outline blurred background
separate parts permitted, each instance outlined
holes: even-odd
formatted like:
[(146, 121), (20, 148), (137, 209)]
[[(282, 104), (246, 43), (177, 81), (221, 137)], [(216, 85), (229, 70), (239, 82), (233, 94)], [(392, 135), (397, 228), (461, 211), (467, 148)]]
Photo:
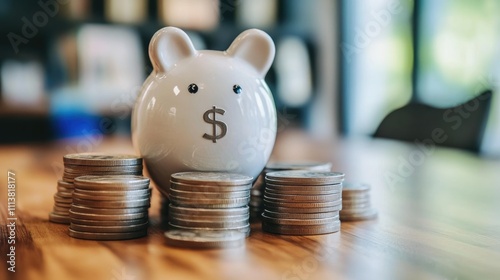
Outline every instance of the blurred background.
[[(484, 115), (472, 125), (480, 128), (474, 137), (479, 141), (473, 150), (489, 156), (500, 156), (500, 102), (495, 93), (500, 76), (500, 17), (500, 1), (494, 0), (216, 0), (0, 0), (0, 143), (42, 142), (98, 135), (130, 135), (130, 113), (143, 81), (152, 69), (147, 52), (150, 37), (163, 26), (176, 26), (186, 30), (198, 49), (225, 50), (238, 34), (247, 28), (259, 28), (271, 34), (277, 47), (276, 59), (266, 79), (273, 93), (279, 116), (278, 131), (292, 127), (304, 129), (316, 137), (331, 139), (342, 137), (372, 137), (389, 113), (400, 107), (418, 105), (439, 109), (435, 115), (447, 124), (456, 124), (478, 110)], [(459, 106), (477, 97), (487, 89), (493, 92), (485, 107)], [(424, 119), (419, 112), (411, 116), (412, 121)], [(455, 108), (448, 116), (453, 119), (446, 123), (446, 109)], [(397, 133), (398, 127), (389, 127)]]

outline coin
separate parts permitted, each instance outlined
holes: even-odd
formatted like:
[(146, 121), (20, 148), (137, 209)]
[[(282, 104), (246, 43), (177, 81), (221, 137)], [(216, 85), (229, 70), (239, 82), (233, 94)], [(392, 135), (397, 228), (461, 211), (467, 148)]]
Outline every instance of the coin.
[(315, 235), (331, 233), (338, 232), (341, 226), (340, 221), (335, 221), (335, 222), (327, 224), (322, 225), (302, 226), (278, 225), (270, 223), (264, 222), (262, 224), (262, 229), (267, 232), (285, 235)]
[(77, 213), (86, 214), (91, 214), (114, 215), (120, 215), (140, 213), (147, 213), (149, 207), (122, 208), (116, 208), (112, 209), (104, 208), (98, 208), (82, 206), (77, 204), (73, 203), (70, 210)]
[(167, 244), (173, 246), (190, 248), (201, 249), (231, 248), (238, 247), (244, 245), (245, 234), (237, 231), (202, 231), (180, 230), (169, 230), (165, 232)]
[(58, 213), (50, 212), (49, 215), (49, 221), (51, 222), (63, 224), (68, 224), (70, 223), (70, 219), (68, 215), (62, 215)]
[(69, 213), (72, 223), (73, 219), (94, 220), (118, 221), (124, 220), (128, 220), (139, 219), (148, 217), (148, 213), (147, 212), (143, 212), (126, 214), (108, 214), (110, 215), (102, 214), (96, 214), (88, 213), (76, 212), (70, 209)]
[(340, 219), (343, 221), (356, 221), (373, 219), (377, 218), (378, 213), (377, 213), (376, 209), (370, 208), (369, 209), (359, 212), (349, 212), (343, 213), (343, 211), (340, 212)]
[[(170, 229), (185, 230), (203, 231), (218, 232), (225, 232), (230, 230), (227, 229), (222, 229), (206, 227), (188, 227), (176, 225), (169, 223), (169, 225)], [(231, 228), (230, 231), (233, 231), (233, 230), (245, 233), (247, 237), (250, 233), (250, 224), (246, 226), (235, 228)]]
[(107, 233), (99, 232), (101, 233), (91, 232), (77, 231), (69, 228), (69, 235), (75, 238), (91, 240), (122, 240), (143, 237), (147, 235), (147, 229), (144, 229), (137, 231), (121, 233)]
[(98, 208), (109, 208), (124, 209), (140, 207), (144, 207), (148, 208), (150, 205), (150, 201), (149, 197), (141, 199), (134, 200), (104, 201), (88, 200), (82, 199), (75, 197), (73, 200), (73, 205), (78, 205), (91, 207)]
[[(151, 196), (149, 188), (148, 190), (144, 189), (145, 190), (139, 190), (142, 192), (128, 191), (123, 191), (119, 192), (115, 191), (110, 191), (106, 194), (103, 194), (104, 191), (95, 191), (85, 192), (82, 190), (78, 190), (73, 193), (73, 199), (77, 198), (87, 200), (106, 203), (107, 202), (129, 200), (135, 200), (150, 199)], [(112, 193), (117, 193), (114, 195), (109, 195)], [(94, 192), (94, 195), (88, 194)]]
[(236, 208), (216, 209), (193, 208), (177, 206), (170, 204), (168, 208), (169, 208), (169, 212), (189, 215), (202, 216), (216, 216), (221, 217), (239, 215), (248, 215), (249, 211), (249, 207), (245, 205), (246, 206)]
[(264, 214), (269, 217), (272, 218), (282, 219), (280, 218), (289, 219), (321, 219), (326, 218), (339, 217), (339, 211), (334, 211), (319, 213), (295, 213), (275, 212), (267, 210), (264, 210)]
[(298, 194), (321, 194), (321, 192), (328, 192), (335, 193), (342, 192), (342, 184), (338, 183), (337, 184), (319, 185), (303, 185), (283, 184), (279, 184), (267, 183), (265, 189), (271, 192), (279, 193)]
[(247, 219), (248, 221), (248, 213), (247, 213), (243, 215), (221, 216), (203, 216), (193, 215), (179, 214), (174, 212), (170, 212), (169, 214), (168, 212), (169, 217), (174, 218), (186, 220), (201, 220), (210, 222), (214, 221), (221, 222), (239, 220)]
[(148, 222), (132, 225), (108, 226), (101, 226), (103, 225), (95, 226), (84, 225), (72, 223), (71, 222), (70, 227), (71, 229), (77, 231), (87, 232), (102, 233), (100, 232), (107, 233), (121, 233), (132, 232), (142, 230), (146, 230), (148, 226)]
[(57, 193), (54, 196), (54, 200), (55, 202), (64, 203), (69, 203), (69, 205), (72, 201), (72, 199), (71, 198), (67, 198), (59, 196)]
[(93, 153), (78, 153), (76, 154), (68, 154), (63, 157), (64, 164), (79, 165), (102, 166), (111, 166), (134, 165), (138, 165), (142, 164), (142, 158), (138, 157), (134, 155), (116, 155)]
[(264, 195), (264, 199), (267, 199), (269, 201), (284, 202), (327, 202), (334, 201), (338, 200), (342, 198), (341, 193), (324, 195), (288, 195), (271, 193), (266, 191)]
[(88, 176), (82, 176), (78, 177), (75, 181), (76, 185), (75, 186), (98, 187), (107, 186), (112, 187), (123, 186), (128, 187), (139, 186), (143, 187), (145, 186), (149, 186), (150, 180), (147, 178), (142, 176), (128, 175), (112, 175), (94, 176), (90, 175)]
[(119, 220), (94, 220), (78, 219), (74, 219), (76, 218), (71, 219), (71, 223), (74, 224), (92, 226), (129, 226), (143, 224), (148, 222), (148, 217), (144, 217), (144, 218), (135, 219)]
[(328, 162), (271, 162), (266, 165), (265, 170), (268, 171), (272, 171), (295, 170), (299, 170), (320, 171), (330, 171), (332, 167), (332, 164)]
[(277, 207), (298, 208), (320, 208), (335, 207), (342, 204), (342, 199), (334, 200), (336, 201), (322, 202), (284, 202), (274, 200), (272, 201), (266, 198), (264, 198), (264, 206), (267, 207)]
[(218, 172), (182, 172), (178, 173), (171, 174), (171, 181), (183, 183), (195, 184), (197, 183), (205, 185), (227, 186), (242, 185), (247, 185), (252, 183), (253, 178), (245, 175), (232, 173)]
[(324, 172), (308, 171), (294, 170), (292, 171), (281, 171), (271, 172), (267, 173), (265, 178), (266, 182), (282, 184), (290, 183), (300, 185), (323, 185), (343, 183), (342, 182), (344, 178), (344, 173), (336, 172)]
[(288, 225), (305, 226), (320, 225), (329, 224), (331, 223), (339, 220), (339, 217), (337, 216), (327, 218), (315, 219), (302, 219), (280, 218), (274, 218), (267, 216), (265, 212), (262, 215), (263, 221), (267, 223), (281, 225)]
[(343, 185), (343, 190), (346, 192), (367, 192), (370, 190), (370, 186), (366, 184), (360, 183), (345, 182)]
[(127, 172), (142, 171), (143, 169), (142, 163), (141, 165), (112, 166), (95, 166), (75, 165), (71, 165), (65, 164), (64, 167), (64, 171), (68, 173), (91, 173), (96, 172), (100, 173), (113, 172)]
[(187, 199), (216, 199), (243, 198), (247, 197), (251, 194), (249, 190), (242, 191), (222, 192), (202, 192), (184, 191), (176, 190), (171, 188), (169, 191), (169, 195), (170, 197), (174, 196), (182, 199), (186, 198)]
[(328, 207), (324, 207), (298, 208), (290, 207), (272, 206), (268, 205), (263, 208), (267, 210), (274, 212), (287, 213), (294, 213), (298, 214), (300, 213), (304, 214), (315, 213), (320, 213), (333, 212), (342, 210), (342, 205), (341, 203), (336, 206)]
[(252, 186), (251, 184), (235, 185), (217, 185), (203, 184), (202, 182), (198, 182), (194, 184), (183, 183), (174, 181), (170, 181), (170, 189), (173, 189), (181, 191), (205, 192), (218, 192), (222, 193), (222, 192), (245, 191), (250, 190)]
[(228, 229), (239, 228), (249, 226), (249, 220), (247, 216), (245, 219), (238, 220), (224, 221), (217, 221), (195, 220), (186, 220), (175, 217), (170, 216), (169, 220), (172, 225), (179, 226), (190, 227), (201, 228), (224, 229)]
[(180, 206), (187, 206), (197, 208), (235, 208), (245, 206), (249, 203), (250, 197), (248, 196), (243, 198), (221, 199), (184, 199), (177, 197), (169, 197), (172, 204)]

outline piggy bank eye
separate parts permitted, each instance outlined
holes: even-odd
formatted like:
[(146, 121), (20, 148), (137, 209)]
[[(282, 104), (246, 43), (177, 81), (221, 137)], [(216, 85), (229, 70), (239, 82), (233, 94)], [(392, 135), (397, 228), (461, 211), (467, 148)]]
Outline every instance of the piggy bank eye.
[(242, 90), (241, 86), (240, 86), (236, 84), (236, 85), (233, 86), (233, 91), (234, 93), (239, 94), (243, 91)]
[(195, 84), (193, 83), (188, 86), (188, 91), (192, 94), (193, 94), (197, 93), (198, 89), (198, 86)]

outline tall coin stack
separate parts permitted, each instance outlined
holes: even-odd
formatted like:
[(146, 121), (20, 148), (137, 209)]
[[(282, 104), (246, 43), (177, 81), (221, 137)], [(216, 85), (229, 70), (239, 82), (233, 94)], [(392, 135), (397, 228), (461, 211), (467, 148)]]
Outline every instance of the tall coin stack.
[(262, 214), (264, 209), (263, 201), (264, 197), (265, 181), (264, 179), (267, 173), (271, 172), (280, 171), (297, 170), (318, 171), (322, 171), (326, 172), (331, 171), (332, 166), (331, 163), (315, 162), (269, 162), (266, 166), (257, 180), (253, 187), (251, 191), (250, 206), (250, 216), (252, 220), (260, 220)]
[(148, 221), (148, 209), (150, 206), (151, 188), (149, 188), (149, 179), (141, 176), (125, 175), (108, 175), (106, 176), (82, 176), (75, 178), (74, 187), (73, 199), (70, 211), (70, 219), (69, 236), (77, 238), (95, 240), (119, 240), (137, 238), (147, 235)]
[[(233, 244), (241, 244), (245, 237), (250, 234), (249, 213), (248, 205), (252, 183), (251, 177), (238, 174), (217, 172), (182, 172), (172, 174), (171, 179), (169, 193), (170, 204), (168, 213), (169, 217), (169, 226), (173, 231), (167, 231), (166, 236), (168, 241), (173, 245), (186, 245), (186, 238), (193, 237), (190, 241), (193, 247), (205, 247), (206, 244), (216, 245), (223, 247)], [(173, 235), (173, 232), (186, 231), (183, 235)], [(183, 244), (174, 236), (182, 237)]]
[(342, 208), (342, 184), (344, 177), (344, 173), (332, 172), (296, 171), (280, 171), (267, 173), (266, 178), (266, 185), (264, 195), (264, 212), (262, 215), (262, 230), (272, 233), (288, 235), (313, 235), (331, 233), (339, 231), (340, 227), (339, 212)]
[(377, 217), (377, 211), (373, 208), (371, 204), (370, 191), (370, 186), (366, 184), (345, 183), (342, 191), (343, 201), (343, 208), (340, 212), (340, 219), (343, 221), (353, 221), (366, 220), (373, 219)]
[(58, 181), (57, 191), (54, 197), (55, 204), (53, 210), (49, 215), (49, 220), (56, 223), (69, 224), (69, 212), (72, 201), (73, 185), (75, 178), (85, 175), (142, 175), (142, 158), (132, 155), (115, 155), (92, 153), (79, 153), (75, 154), (68, 154), (63, 157), (64, 167), (63, 179)]

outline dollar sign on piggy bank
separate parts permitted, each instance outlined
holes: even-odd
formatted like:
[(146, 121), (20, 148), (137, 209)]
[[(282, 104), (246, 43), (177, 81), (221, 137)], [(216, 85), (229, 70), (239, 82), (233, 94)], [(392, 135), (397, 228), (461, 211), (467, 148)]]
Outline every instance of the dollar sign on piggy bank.
[(137, 99), (132, 115), (132, 139), (135, 148), (144, 159), (149, 173), (163, 195), (167, 195), (171, 174), (184, 171), (221, 171), (239, 173), (257, 178), (269, 159), (276, 138), (277, 118), (273, 98), (264, 78), (274, 59), (275, 47), (271, 37), (264, 32), (256, 29), (246, 30), (238, 36), (225, 51), (196, 50), (186, 33), (175, 27), (165, 27), (154, 35), (149, 46), (149, 54), (153, 67), (153, 71), (145, 82)]

